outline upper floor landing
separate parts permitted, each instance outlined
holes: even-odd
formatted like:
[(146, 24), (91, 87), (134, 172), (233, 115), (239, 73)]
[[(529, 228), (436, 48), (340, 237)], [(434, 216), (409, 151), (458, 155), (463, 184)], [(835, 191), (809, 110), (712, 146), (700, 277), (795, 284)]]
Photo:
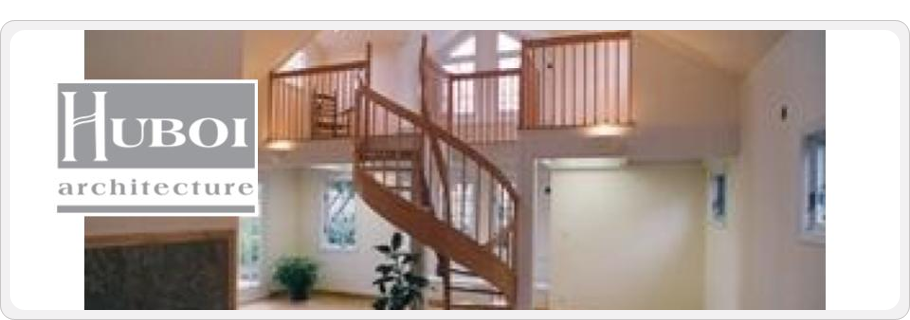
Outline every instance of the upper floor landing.
[[(645, 32), (600, 32), (554, 37), (540, 37), (514, 31), (460, 32), (435, 46), (424, 39), (416, 45), (407, 44), (368, 46), (356, 57), (324, 64), (277, 70), (269, 74), (269, 101), (261, 126), (265, 127), (264, 151), (318, 149), (329, 144), (331, 150), (343, 150), (345, 141), (350, 135), (349, 116), (356, 103), (357, 89), (363, 83), (367, 83), (480, 149), (517, 149), (522, 144), (538, 153), (580, 157), (586, 154), (619, 155), (652, 159), (693, 159), (734, 154), (738, 137), (736, 114), (739, 78), (704, 62)], [(375, 127), (395, 135), (397, 126), (377, 116)]]

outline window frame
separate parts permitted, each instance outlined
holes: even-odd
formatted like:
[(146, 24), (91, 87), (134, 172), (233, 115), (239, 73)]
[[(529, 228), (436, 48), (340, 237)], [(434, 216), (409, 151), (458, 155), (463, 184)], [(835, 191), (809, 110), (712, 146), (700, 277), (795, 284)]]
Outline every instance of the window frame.
[[(464, 63), (473, 63), (473, 71), (459, 73), (470, 73), (477, 72), (480, 64), (481, 50), (491, 49), (489, 48), (481, 48), (478, 38), (480, 35), (475, 31), (465, 31), (455, 37), (437, 53), (441, 64), (447, 71), (452, 69), (448, 66)], [(501, 70), (500, 65), (503, 59), (518, 58), (520, 68), (521, 49), (499, 51), (499, 36), (504, 35), (513, 39), (520, 44), (521, 40), (520, 34), (499, 29), (496, 33), (496, 45), (493, 49), (497, 58), (495, 62), (495, 69)], [(495, 96), (496, 102), (496, 112), (505, 116), (514, 116), (519, 112), (520, 106), (518, 100), (514, 101), (514, 105), (508, 108), (503, 108), (504, 105), (498, 101), (503, 94), (499, 91), (506, 87), (498, 84)], [(453, 56), (452, 53), (462, 44), (474, 38), (474, 55), (465, 55)], [(454, 111), (455, 114), (469, 116), (478, 113), (476, 101), (471, 101), (470, 108), (458, 109)], [(478, 99), (472, 92), (472, 100)], [(473, 93), (473, 83), (469, 83), (472, 91)]]
[(452, 212), (453, 220), (458, 219), (452, 222), (462, 225), (458, 229), (464, 232), (471, 233), (475, 232), (476, 222), (478, 218), (478, 212), (476, 212), (476, 205), (479, 200), (475, 184), (472, 182), (455, 182), (452, 188)]
[[(238, 285), (237, 290), (241, 292), (250, 292), (262, 289), (266, 286), (269, 281), (268, 277), (263, 276), (267, 273), (266, 261), (268, 254), (267, 245), (268, 241), (266, 229), (268, 225), (266, 209), (268, 202), (266, 198), (268, 187), (268, 182), (263, 175), (260, 175), (258, 185), (258, 212), (258, 216), (242, 217), (238, 218), (238, 230), (237, 263), (237, 267), (236, 280)], [(257, 219), (259, 224), (259, 237), (258, 258), (256, 262), (256, 277), (255, 281), (243, 281), (244, 274), (243, 247), (243, 242), (244, 236), (241, 225), (242, 219)], [(242, 285), (245, 283), (252, 283), (249, 285)]]
[[(826, 163), (826, 143), (824, 126), (817, 126), (801, 135), (801, 168), (802, 172), (800, 176), (802, 188), (800, 194), (799, 225), (801, 238), (812, 243), (824, 244), (826, 235), (826, 221), (818, 222), (818, 204), (813, 202), (818, 201), (817, 197), (819, 177), (821, 178), (821, 184), (822, 200), (821, 209), (824, 215), (826, 205), (824, 185), (826, 184), (825, 177)], [(822, 150), (823, 154), (821, 158), (822, 163), (819, 162), (818, 151), (819, 146)]]
[[(320, 219), (317, 232), (318, 236), (319, 248), (324, 252), (353, 252), (357, 250), (357, 220), (358, 210), (356, 193), (353, 189), (353, 175), (349, 172), (332, 172), (326, 176), (323, 182), (323, 189), (319, 197), (320, 207), (319, 211)], [(340, 180), (344, 180), (351, 183), (351, 196), (349, 205), (351, 206), (352, 214), (352, 227), (354, 230), (354, 242), (349, 245), (339, 245), (333, 244), (328, 241), (328, 235), (326, 231), (331, 213), (329, 205), (326, 201), (326, 196), (332, 186), (332, 184)]]

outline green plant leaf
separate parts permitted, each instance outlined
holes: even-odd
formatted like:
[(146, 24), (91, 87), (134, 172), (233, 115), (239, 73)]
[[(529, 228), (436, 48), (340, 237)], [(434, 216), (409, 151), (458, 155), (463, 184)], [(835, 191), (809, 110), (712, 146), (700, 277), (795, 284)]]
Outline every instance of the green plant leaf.
[(375, 300), (372, 306), (374, 310), (386, 310), (388, 305), (389, 299), (386, 297), (380, 297)]
[(394, 266), (389, 264), (382, 264), (378, 266), (377, 266), (375, 270), (380, 273), (384, 275), (386, 275), (390, 273), (393, 270)]
[(406, 253), (401, 256), (405, 257), (402, 259), (402, 263), (408, 264), (406, 263), (416, 262), (419, 258), (419, 254), (415, 253)]
[(390, 276), (384, 276), (375, 280), (374, 280), (373, 284), (376, 285), (383, 284), (394, 280), (394, 278)]
[(391, 242), (391, 246), (392, 250), (396, 251), (401, 248), (402, 242), (402, 237), (401, 233), (397, 232), (395, 232), (392, 237)]
[(375, 249), (381, 253), (387, 255), (391, 253), (392, 249), (387, 245), (377, 245), (379, 246), (375, 246)]

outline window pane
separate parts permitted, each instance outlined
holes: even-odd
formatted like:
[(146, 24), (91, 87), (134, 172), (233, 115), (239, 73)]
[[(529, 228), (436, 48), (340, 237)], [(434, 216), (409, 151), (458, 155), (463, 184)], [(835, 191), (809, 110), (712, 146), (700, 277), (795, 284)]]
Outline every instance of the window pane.
[(474, 94), (474, 83), (461, 81), (453, 85), (454, 107), (454, 112), (458, 114), (469, 114), (474, 112), (474, 103), (475, 99)]
[(474, 72), (475, 68), (474, 62), (460, 62), (458, 63), (450, 63), (443, 66), (446, 71), (453, 73), (467, 73)]
[(263, 215), (264, 200), (263, 184), (259, 183), (259, 197), (260, 217), (241, 217), (239, 220), (240, 263), (238, 275), (240, 279), (238, 285), (241, 289), (259, 286), (260, 282), (260, 274), (263, 252), (263, 228), (261, 215)]
[(826, 193), (825, 178), (825, 148), (824, 141), (821, 141), (817, 148), (816, 177), (817, 184), (816, 188), (817, 196), (816, 203), (817, 211), (816, 215), (817, 223), (823, 225), (825, 222), (825, 197)]
[(355, 244), (355, 207), (354, 190), (352, 181), (350, 176), (345, 175), (331, 178), (323, 195), (323, 225), (322, 240), (323, 246), (327, 249), (352, 249)]
[(520, 42), (516, 39), (503, 32), (499, 32), (497, 40), (497, 51), (500, 52), (519, 51), (521, 47)]
[(519, 68), (521, 62), (519, 57), (506, 57), (504, 58), (500, 58), (498, 64), (499, 68), (502, 69), (506, 69)]
[(473, 184), (463, 184), (459, 183), (454, 185), (453, 204), (452, 213), (453, 211), (453, 221), (456, 227), (463, 232), (470, 233), (474, 231), (475, 221), (474, 223), (475, 215), (475, 198)]
[(475, 37), (472, 36), (461, 43), (454, 48), (451, 53), (449, 57), (467, 57), (476, 55), (476, 42)]
[(807, 148), (806, 159), (806, 184), (808, 188), (808, 206), (805, 219), (807, 223), (804, 231), (823, 235), (825, 230), (826, 214), (826, 193), (825, 170), (825, 131), (821, 130), (807, 136), (805, 139)]
[(519, 77), (510, 77), (506, 78), (500, 78), (498, 81), (498, 93), (499, 111), (517, 111), (519, 106), (518, 105), (519, 95), (518, 97), (519, 89)]
[(280, 67), (279, 71), (286, 71), (300, 69), (307, 67), (307, 58), (306, 53), (302, 50), (298, 50)]

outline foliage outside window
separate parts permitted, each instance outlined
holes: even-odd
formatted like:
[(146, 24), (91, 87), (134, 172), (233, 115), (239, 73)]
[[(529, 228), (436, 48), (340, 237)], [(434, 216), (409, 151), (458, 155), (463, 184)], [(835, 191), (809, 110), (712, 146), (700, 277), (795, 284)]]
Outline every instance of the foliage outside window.
[(241, 289), (245, 288), (258, 287), (261, 282), (261, 269), (264, 252), (263, 229), (262, 217), (264, 214), (264, 200), (263, 184), (259, 183), (259, 207), (260, 216), (254, 217), (241, 217), (239, 223), (240, 244), (239, 283)]
[(356, 243), (355, 214), (356, 202), (354, 198), (354, 189), (352, 180), (349, 175), (337, 175), (330, 178), (322, 198), (323, 203), (322, 212), (322, 241), (323, 248), (330, 250), (350, 250), (354, 248)]

